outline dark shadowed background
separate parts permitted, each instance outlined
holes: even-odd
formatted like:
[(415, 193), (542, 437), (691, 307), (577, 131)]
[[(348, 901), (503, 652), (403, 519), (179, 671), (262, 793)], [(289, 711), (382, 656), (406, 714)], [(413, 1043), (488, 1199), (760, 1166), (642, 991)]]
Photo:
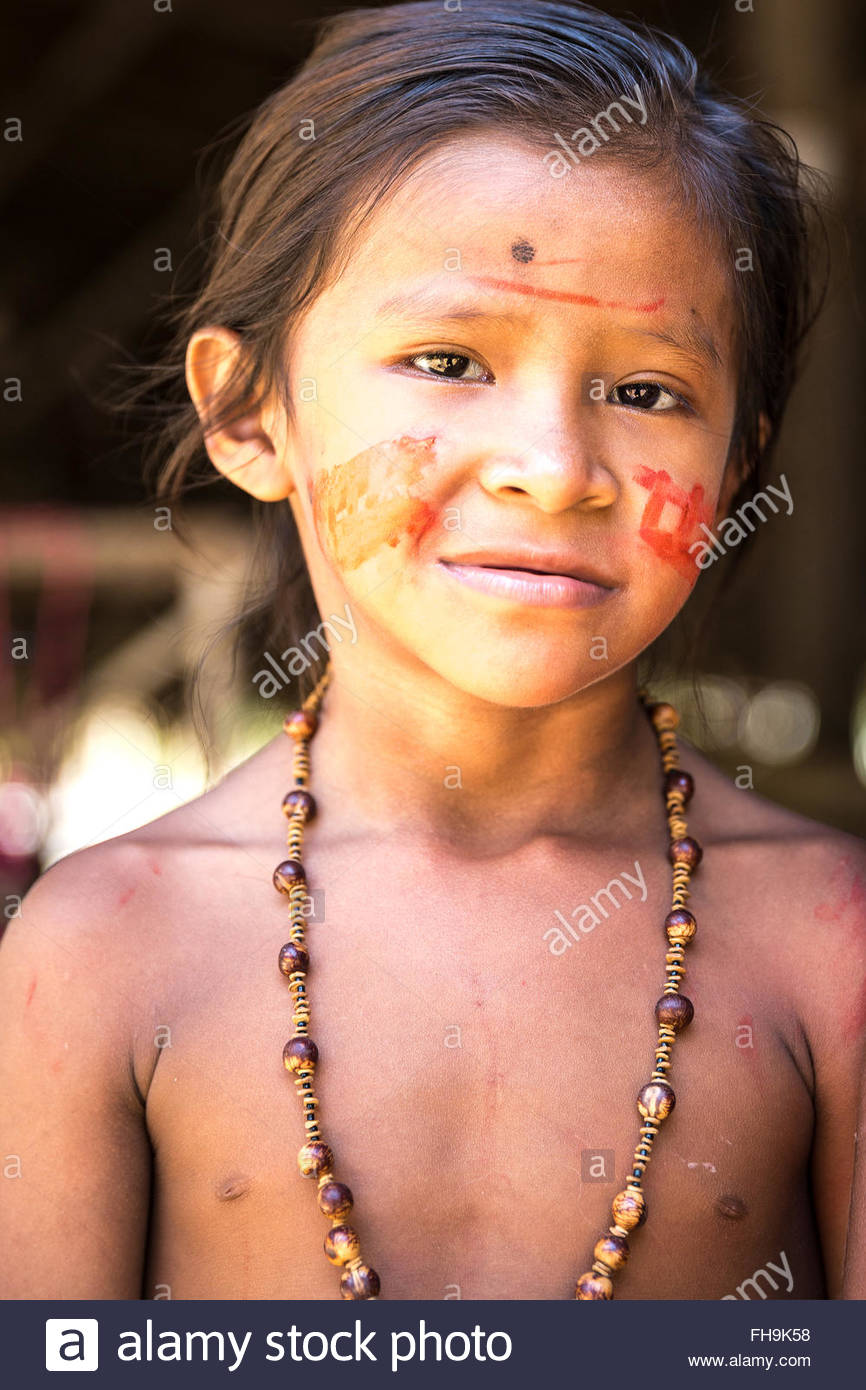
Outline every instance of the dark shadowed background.
[[(237, 604), (248, 535), (245, 499), (221, 481), (196, 493), (188, 508), (195, 552), (183, 548), (174, 517), (156, 509), (142, 478), (140, 424), (105, 411), (117, 364), (158, 354), (162, 340), (159, 314), (175, 288), (193, 283), (209, 228), (203, 223), (200, 156), (288, 76), (310, 49), (315, 20), (344, 6), (295, 0), (20, 0), (6, 9), (2, 47), (3, 127), (0, 197), (7, 244), (0, 265), (3, 408), (0, 550), (0, 905), (8, 919), (37, 870), (64, 853), (146, 822), (201, 791), (205, 772), (183, 693), (203, 635), (218, 629)], [(713, 620), (711, 651), (698, 675), (711, 735), (689, 716), (692, 692), (672, 676), (664, 690), (684, 705), (688, 732), (743, 785), (833, 825), (866, 834), (866, 675), (863, 638), (866, 475), (863, 464), (862, 227), (866, 210), (866, 51), (861, 0), (639, 0), (600, 7), (655, 23), (682, 37), (723, 83), (794, 134), (804, 160), (827, 173), (833, 192), (833, 280), (775, 462), (792, 490), (794, 514), (770, 517), (743, 552), (741, 573)], [(202, 692), (220, 773), (275, 733), (288, 701), (263, 702), (242, 663), (234, 671), (227, 647), (216, 648)]]

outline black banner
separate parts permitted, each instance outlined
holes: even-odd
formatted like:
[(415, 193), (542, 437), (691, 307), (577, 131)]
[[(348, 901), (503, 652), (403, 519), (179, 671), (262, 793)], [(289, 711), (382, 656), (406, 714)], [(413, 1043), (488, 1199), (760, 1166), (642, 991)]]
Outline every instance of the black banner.
[(852, 1367), (859, 1366), (865, 1313), (861, 1302), (751, 1301), (748, 1308), (712, 1302), (630, 1302), (598, 1304), (478, 1301), (445, 1307), (427, 1302), (344, 1304), (222, 1301), (167, 1304), (134, 1302), (19, 1302), (0, 1305), (5, 1382), (14, 1388), (50, 1384), (55, 1371), (78, 1370), (111, 1387), (175, 1384), (186, 1387), (225, 1385), (260, 1387), (301, 1384), (314, 1390), (343, 1386), (529, 1386), (541, 1376), (567, 1374), (574, 1383), (640, 1387), (732, 1376), (745, 1369), (784, 1378), (791, 1372), (799, 1385), (817, 1375), (825, 1385), (848, 1383)]

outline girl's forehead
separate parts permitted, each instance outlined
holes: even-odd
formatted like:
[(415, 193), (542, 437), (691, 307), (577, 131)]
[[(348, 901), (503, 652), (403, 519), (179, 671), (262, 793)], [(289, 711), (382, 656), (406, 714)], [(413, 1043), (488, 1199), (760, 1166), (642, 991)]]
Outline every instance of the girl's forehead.
[(513, 140), (479, 137), (432, 152), (381, 201), (356, 235), (345, 275), (353, 294), (379, 292), (384, 284), (443, 271), (455, 274), (516, 275), (519, 282), (569, 290), (585, 282), (588, 297), (653, 302), (663, 287), (671, 298), (699, 298), (705, 315), (729, 289), (725, 264), (716, 247), (680, 205), (671, 174), (635, 170), (617, 158), (587, 159), (563, 177), (553, 178), (543, 159), (544, 150)]

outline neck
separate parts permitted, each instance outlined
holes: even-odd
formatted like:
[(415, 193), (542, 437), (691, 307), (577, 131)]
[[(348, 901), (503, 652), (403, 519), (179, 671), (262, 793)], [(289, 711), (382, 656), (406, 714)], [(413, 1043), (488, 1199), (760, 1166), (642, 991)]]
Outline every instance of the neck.
[(624, 835), (646, 833), (648, 807), (659, 813), (659, 762), (655, 737), (637, 698), (634, 665), (550, 707), (521, 709), (497, 706), (463, 693), (445, 681), (359, 668), (332, 659), (332, 674), (320, 707), (320, 725), (312, 744), (312, 786), (322, 785), (346, 822), (358, 821), (385, 834), (405, 830), (475, 857), (511, 852), (543, 836), (578, 836), (587, 843), (605, 843)]

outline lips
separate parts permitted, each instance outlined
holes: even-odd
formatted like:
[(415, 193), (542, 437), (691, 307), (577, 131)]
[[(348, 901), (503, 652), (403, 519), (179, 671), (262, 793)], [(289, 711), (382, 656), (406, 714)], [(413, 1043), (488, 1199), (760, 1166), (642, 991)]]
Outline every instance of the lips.
[(535, 549), (505, 552), (489, 550), (439, 558), (438, 564), (450, 582), (483, 594), (482, 602), (554, 609), (583, 609), (593, 607), (609, 600), (619, 586), (589, 563), (563, 553), (542, 552)]
[(610, 589), (617, 588), (616, 581), (603, 573), (591, 563), (565, 552), (541, 551), (535, 548), (528, 550), (494, 551), (490, 549), (439, 557), (441, 563), (447, 566), (466, 566), (508, 572), (520, 572), (541, 577), (564, 577)]

